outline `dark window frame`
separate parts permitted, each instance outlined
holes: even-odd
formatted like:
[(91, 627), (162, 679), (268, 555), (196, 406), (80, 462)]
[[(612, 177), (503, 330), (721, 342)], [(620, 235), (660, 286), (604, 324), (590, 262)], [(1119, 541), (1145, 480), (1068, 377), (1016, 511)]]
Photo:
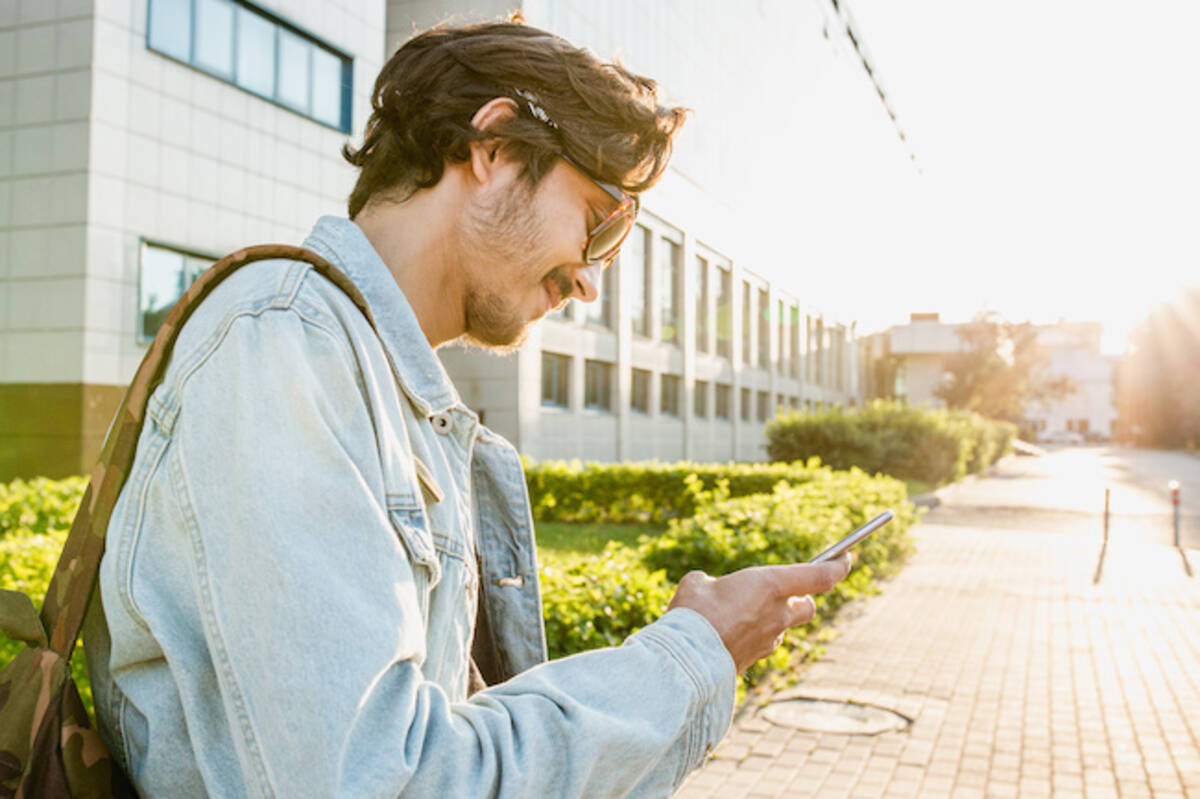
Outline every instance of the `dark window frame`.
[[(541, 399), (541, 406), (545, 408), (569, 408), (571, 356), (542, 350)], [(558, 364), (554, 379), (555, 384), (551, 396), (547, 396), (546, 370), (548, 361)]]
[[(149, 345), (157, 335), (158, 326), (153, 333), (147, 333), (144, 327), (144, 311), (142, 307), (142, 289), (144, 285), (145, 253), (147, 247), (173, 252), (186, 258), (207, 261), (210, 266), (220, 260), (220, 256), (215, 256), (195, 250), (139, 236), (138, 257), (138, 271), (137, 284), (138, 294), (136, 331), (137, 341), (140, 345)], [(186, 284), (179, 296), (170, 305), (160, 309), (163, 313), (163, 321), (178, 300), (195, 279), (203, 272), (203, 270), (186, 278)]]
[[(650, 402), (652, 371), (631, 366), (631, 382), (630, 407), (632, 412), (649, 415), (650, 411)], [(639, 393), (639, 382), (642, 389)]]
[(681, 392), (682, 378), (678, 374), (662, 373), (660, 377), (660, 413), (665, 416), (676, 417), (681, 416)]
[[(234, 8), (232, 28), (234, 38), (232, 44), (234, 66), (232, 74), (225, 74), (198, 63), (196, 59), (196, 0), (186, 0), (189, 8), (189, 52), (186, 60), (156, 47), (151, 41), (155, 0), (147, 0), (145, 46), (151, 52), (214, 78), (230, 86), (322, 126), (343, 133), (352, 133), (354, 70), (354, 57), (310, 33), (276, 13), (243, 0), (228, 0)], [(278, 94), (280, 62), (278, 30), (284, 30), (339, 59), (342, 67), (341, 73), (340, 124), (334, 125), (309, 113), (274, 97), (267, 96), (238, 83), (236, 74), (238, 17), (237, 10), (239, 6), (249, 12), (274, 24), (277, 28), (274, 70), (275, 93)], [(312, 59), (310, 54), (309, 83), (310, 107), (312, 98)]]
[(699, 418), (708, 418), (708, 397), (710, 382), (705, 380), (695, 380), (693, 388), (693, 415)]
[(724, 421), (729, 421), (732, 417), (732, 400), (733, 388), (731, 384), (723, 383), (715, 383), (714, 408), (714, 418)]
[(612, 362), (590, 359), (585, 359), (584, 368), (584, 409), (611, 413), (613, 409), (614, 382), (613, 377), (615, 366)]

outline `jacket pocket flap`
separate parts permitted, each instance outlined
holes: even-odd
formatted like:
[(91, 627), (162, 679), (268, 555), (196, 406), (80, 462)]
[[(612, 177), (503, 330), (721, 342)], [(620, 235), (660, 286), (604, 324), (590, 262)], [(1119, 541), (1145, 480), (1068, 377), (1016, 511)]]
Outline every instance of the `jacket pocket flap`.
[(427, 499), (433, 502), (441, 502), (444, 497), (444, 493), (436, 481), (432, 472), (424, 462), (414, 455), (413, 458), (415, 470), (418, 480)]
[(389, 504), (388, 509), (389, 518), (414, 564), (424, 567), (428, 572), (430, 588), (439, 581), (441, 576), (440, 565), (424, 509), (420, 507), (402, 506)]

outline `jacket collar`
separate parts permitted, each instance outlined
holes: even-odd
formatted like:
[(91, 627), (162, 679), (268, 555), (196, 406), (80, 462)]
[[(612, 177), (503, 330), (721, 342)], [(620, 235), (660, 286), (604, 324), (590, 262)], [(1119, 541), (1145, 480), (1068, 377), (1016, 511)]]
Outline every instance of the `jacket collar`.
[(371, 310), (381, 339), (401, 387), (421, 412), (427, 416), (445, 411), (461, 404), (458, 394), (420, 327), (414, 312), (389, 270), (357, 224), (347, 218), (322, 215), (302, 245), (324, 257), (344, 272), (364, 296)]

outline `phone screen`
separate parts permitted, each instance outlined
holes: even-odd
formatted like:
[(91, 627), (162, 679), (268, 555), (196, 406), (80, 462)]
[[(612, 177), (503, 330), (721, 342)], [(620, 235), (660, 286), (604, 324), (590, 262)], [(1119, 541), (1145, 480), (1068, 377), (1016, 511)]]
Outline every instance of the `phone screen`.
[(894, 519), (893, 511), (887, 510), (855, 530), (833, 545), (809, 561), (810, 564), (835, 559)]

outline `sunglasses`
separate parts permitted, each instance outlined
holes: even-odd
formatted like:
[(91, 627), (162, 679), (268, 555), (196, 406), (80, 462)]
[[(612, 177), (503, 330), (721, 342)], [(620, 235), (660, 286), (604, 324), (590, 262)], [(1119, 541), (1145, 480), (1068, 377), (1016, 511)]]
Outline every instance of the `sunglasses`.
[(620, 247), (633, 228), (640, 205), (638, 198), (627, 193), (618, 186), (597, 180), (566, 154), (561, 154), (561, 158), (616, 200), (618, 204), (611, 213), (588, 233), (583, 252), (583, 261), (589, 265), (600, 263), (607, 267), (615, 257)]

